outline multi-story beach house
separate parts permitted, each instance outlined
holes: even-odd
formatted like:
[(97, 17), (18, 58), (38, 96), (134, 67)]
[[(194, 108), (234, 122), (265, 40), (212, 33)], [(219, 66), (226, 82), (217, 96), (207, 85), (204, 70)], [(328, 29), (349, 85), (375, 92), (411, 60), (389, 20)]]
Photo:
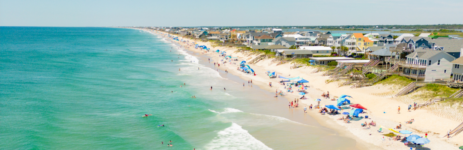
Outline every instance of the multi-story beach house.
[(342, 46), (344, 46), (348, 48), (347, 54), (349, 54), (349, 55), (356, 52), (356, 46), (357, 48), (356, 43), (357, 39), (352, 35), (354, 34), (352, 34), (348, 35), (343, 41), (342, 39)]
[(219, 40), (221, 32), (219, 31), (209, 31), (207, 37), (207, 39), (212, 40)]
[(274, 44), (276, 45), (280, 45), (284, 46), (288, 48), (294, 45), (298, 45), (296, 43), (296, 38), (292, 37), (277, 37), (279, 38), (275, 38), (273, 41)]
[(390, 45), (394, 44), (394, 40), (392, 35), (388, 34), (390, 35), (380, 35), (380, 37), (378, 39), (378, 46), (381, 46)]
[(452, 69), (452, 80), (456, 82), (463, 82), (463, 57), (461, 57), (451, 62), (453, 64)]
[(456, 58), (460, 58), (461, 52), (463, 48), (463, 40), (461, 39), (453, 39), (443, 38), (433, 39), (426, 37), (412, 37), (410, 38), (404, 38), (399, 42), (401, 43), (405, 43), (407, 46), (403, 49), (407, 52), (412, 52), (418, 49), (429, 50), (438, 50), (446, 52)]
[(452, 70), (452, 61), (456, 60), (453, 56), (443, 51), (437, 50), (416, 50), (416, 51), (406, 56), (406, 59), (404, 63), (400, 63), (401, 70), (400, 75), (403, 76), (419, 80), (423, 80), (426, 82), (431, 82), (437, 80), (446, 80), (450, 79), (450, 77)]

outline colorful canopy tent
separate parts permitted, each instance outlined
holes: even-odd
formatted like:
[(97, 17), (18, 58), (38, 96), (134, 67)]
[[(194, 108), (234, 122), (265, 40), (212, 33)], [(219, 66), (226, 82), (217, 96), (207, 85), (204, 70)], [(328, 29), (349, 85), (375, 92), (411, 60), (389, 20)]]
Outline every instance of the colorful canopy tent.
[(301, 85), (299, 88), (302, 90), (306, 90), (305, 86)]
[(367, 110), (366, 108), (359, 104), (354, 104), (350, 105), (350, 106), (355, 108)]
[(351, 103), (350, 100), (349, 100), (345, 98), (338, 98), (337, 102), (337, 106), (340, 106), (344, 104), (345, 103), (350, 104)]
[(217, 53), (221, 51), (220, 50), (216, 50)]
[(325, 107), (329, 109), (339, 110), (341, 110), (333, 105), (326, 105)]
[(241, 64), (247, 63), (246, 62), (246, 61), (242, 61)]
[(363, 110), (361, 109), (354, 109), (349, 112), (349, 116), (354, 117), (358, 117), (359, 114), (363, 112)]
[(297, 83), (308, 83), (310, 82), (304, 79), (300, 79), (302, 80), (297, 81)]

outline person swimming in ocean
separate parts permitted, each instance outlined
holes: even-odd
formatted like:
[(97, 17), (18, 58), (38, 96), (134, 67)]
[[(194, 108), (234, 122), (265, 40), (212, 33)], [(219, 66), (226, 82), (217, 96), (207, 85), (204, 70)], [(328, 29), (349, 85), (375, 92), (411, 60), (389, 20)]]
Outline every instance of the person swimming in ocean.
[(214, 88), (211, 86), (210, 90), (212, 90)]

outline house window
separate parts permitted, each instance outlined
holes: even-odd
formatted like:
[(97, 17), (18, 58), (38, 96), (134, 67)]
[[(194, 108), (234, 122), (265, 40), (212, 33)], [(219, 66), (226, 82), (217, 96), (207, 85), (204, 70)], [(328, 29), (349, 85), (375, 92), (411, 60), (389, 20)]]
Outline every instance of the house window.
[(428, 65), (431, 65), (431, 60), (427, 61), (429, 62)]
[(455, 68), (458, 69), (459, 69), (459, 64), (455, 64)]
[(438, 60), (438, 64), (436, 65), (440, 65), (440, 60)]
[(444, 73), (446, 73), (446, 70), (444, 70)]
[(358, 38), (358, 41), (361, 41), (361, 38)]

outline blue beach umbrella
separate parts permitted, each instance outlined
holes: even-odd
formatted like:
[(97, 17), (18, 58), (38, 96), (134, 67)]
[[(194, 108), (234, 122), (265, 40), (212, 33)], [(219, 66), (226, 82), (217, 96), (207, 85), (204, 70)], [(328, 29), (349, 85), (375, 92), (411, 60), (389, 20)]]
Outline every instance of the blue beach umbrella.
[(349, 112), (344, 112), (341, 114), (345, 115), (349, 115)]
[(413, 143), (422, 145), (430, 143), (430, 140), (426, 138), (420, 138), (414, 141), (413, 142)]
[(317, 99), (316, 101), (321, 101), (321, 99)]
[(402, 130), (400, 131), (399, 132), (399, 133), (404, 134), (412, 134), (412, 132), (407, 130)]
[(351, 96), (347, 95), (341, 95), (340, 98), (343, 98), (348, 97), (353, 98)]
[(358, 117), (359, 114), (363, 112), (363, 109), (354, 109), (350, 111), (349, 114), (351, 117)]
[(330, 109), (341, 110), (333, 105), (326, 105), (325, 107), (329, 109)]
[(408, 142), (412, 142), (422, 137), (418, 136), (420, 135), (411, 135), (407, 137), (406, 140)]
[(310, 81), (308, 81), (304, 79), (297, 81), (299, 83), (308, 83)]
[(299, 95), (305, 95), (305, 93), (304, 92), (300, 92)]

